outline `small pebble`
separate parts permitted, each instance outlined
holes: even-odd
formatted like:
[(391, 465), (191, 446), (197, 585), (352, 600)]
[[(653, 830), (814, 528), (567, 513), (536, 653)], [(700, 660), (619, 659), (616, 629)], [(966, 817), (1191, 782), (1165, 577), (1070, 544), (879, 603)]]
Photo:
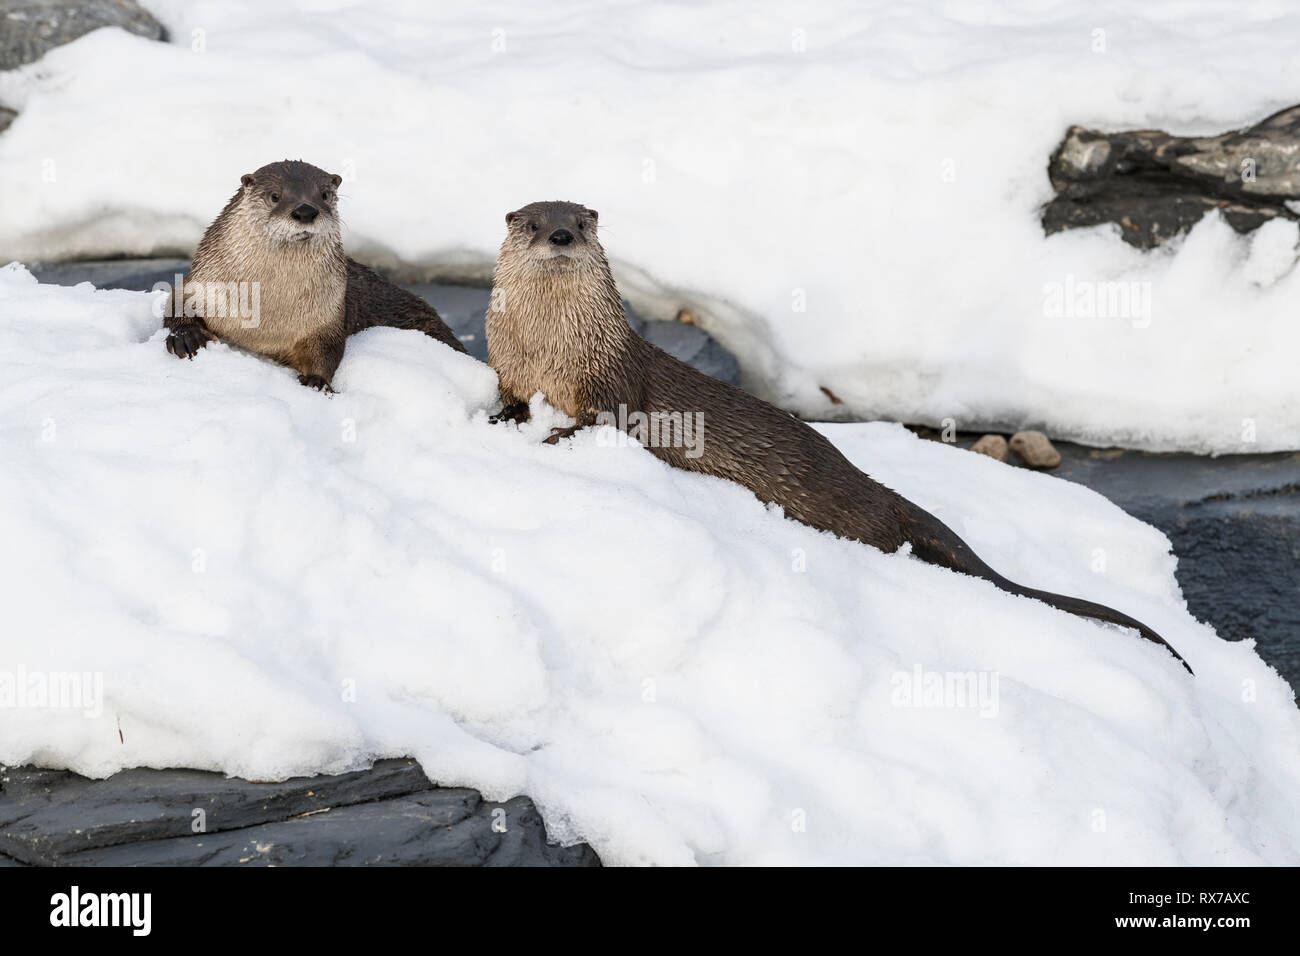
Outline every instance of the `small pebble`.
[(1042, 432), (1030, 430), (1018, 432), (1010, 438), (1010, 447), (1028, 467), (1040, 469), (1049, 469), (1057, 467), (1061, 461), (1061, 455), (1053, 446), (1047, 436)]
[(971, 451), (990, 457), (998, 461), (1007, 462), (1009, 458), (1009, 447), (1005, 438), (996, 434), (985, 434), (971, 446)]

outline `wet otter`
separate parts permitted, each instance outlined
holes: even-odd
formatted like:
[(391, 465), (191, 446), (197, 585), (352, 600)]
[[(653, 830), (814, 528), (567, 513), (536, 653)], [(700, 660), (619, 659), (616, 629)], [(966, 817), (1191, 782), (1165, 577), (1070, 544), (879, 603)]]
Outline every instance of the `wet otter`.
[(466, 350), (429, 304), (344, 255), (336, 206), (340, 177), (298, 160), (270, 164), (242, 177), (241, 186), (203, 236), (182, 289), (176, 289), (164, 312), (168, 351), (180, 358), (192, 358), (207, 342), (216, 338), (271, 358), (297, 370), (301, 384), (327, 391), (343, 355), (347, 336), (375, 325), (418, 330), (461, 352)]
[[(597, 213), (580, 205), (562, 202), (533, 203), (507, 215), (508, 232), (499, 252), (487, 328), (490, 364), (498, 371), (503, 409), (493, 420), (528, 420), (528, 399), (540, 390), (553, 405), (578, 422), (571, 428), (553, 430), (549, 443), (594, 423), (616, 423), (642, 440), (650, 452), (675, 467), (725, 478), (747, 487), (762, 500), (780, 505), (788, 516), (814, 527), (891, 552), (908, 543), (920, 559), (987, 580), (1009, 593), (1034, 598), (1071, 613), (1135, 629), (1145, 638), (1165, 646), (1191, 671), (1177, 651), (1147, 625), (1104, 605), (1021, 586), (995, 572), (955, 533), (935, 517), (857, 469), (824, 436), (793, 416), (739, 389), (710, 378), (645, 341), (630, 329), (597, 234)], [(693, 435), (702, 419), (708, 434)]]

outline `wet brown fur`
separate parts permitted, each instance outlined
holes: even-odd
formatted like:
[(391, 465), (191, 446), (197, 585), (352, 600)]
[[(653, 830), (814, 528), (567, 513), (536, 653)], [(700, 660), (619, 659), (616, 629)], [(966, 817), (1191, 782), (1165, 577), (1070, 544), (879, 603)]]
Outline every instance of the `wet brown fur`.
[[(418, 330), (461, 352), (467, 351), (433, 309), (418, 297), (344, 255), (336, 206), (340, 178), (302, 161), (285, 161), (267, 165), (242, 178), (241, 186), (203, 236), (184, 284), (186, 298), (205, 283), (259, 283), (259, 318), (254, 328), (238, 314), (221, 315), (202, 307), (197, 316), (186, 316), (173, 300), (164, 318), (169, 352), (190, 359), (207, 341), (218, 338), (296, 369), (303, 384), (328, 389), (343, 355), (347, 336), (375, 325)], [(305, 223), (294, 220), (291, 213), (305, 203), (316, 209), (315, 219)]]
[[(649, 447), (648, 451), (675, 467), (728, 479), (748, 488), (763, 501), (780, 505), (788, 516), (812, 526), (892, 553), (907, 543), (925, 561), (985, 579), (1010, 593), (1035, 598), (1068, 612), (1133, 628), (1183, 658), (1147, 625), (1104, 605), (1020, 586), (996, 573), (954, 532), (935, 517), (857, 469), (823, 435), (790, 414), (739, 389), (709, 377), (645, 341), (628, 326), (620, 298), (596, 234), (597, 213), (571, 203), (535, 203), (507, 215), (508, 233), (499, 254), (487, 324), (489, 360), (499, 376), (504, 419), (526, 420), (528, 399), (537, 392), (579, 424), (551, 436), (551, 440), (593, 423), (601, 412), (617, 416), (621, 404), (629, 412), (704, 414), (703, 454), (690, 458), (685, 447)], [(561, 228), (574, 237), (565, 247), (553, 248), (548, 238)]]

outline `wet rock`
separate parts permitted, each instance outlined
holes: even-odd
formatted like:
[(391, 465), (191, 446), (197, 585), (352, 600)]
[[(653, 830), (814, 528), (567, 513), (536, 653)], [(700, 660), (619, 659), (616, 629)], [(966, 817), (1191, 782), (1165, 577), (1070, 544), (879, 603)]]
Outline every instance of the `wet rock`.
[(1187, 230), (1211, 209), (1219, 209), (1232, 228), (1246, 233), (1273, 219), (1300, 220), (1286, 201), (1300, 199), (1300, 105), (1279, 112), (1250, 127), (1212, 137), (1178, 137), (1155, 129), (1109, 133), (1072, 126), (1049, 161), (1048, 174), (1057, 195), (1043, 210), (1042, 223), (1047, 234), (1071, 228), (1109, 223), (1119, 224), (1124, 241), (1141, 248), (1151, 248)]
[(970, 450), (976, 453), (985, 455), (1001, 462), (1007, 462), (1009, 458), (1009, 447), (1005, 438), (996, 434), (985, 434), (972, 445)]
[(697, 369), (715, 378), (733, 385), (739, 383), (739, 365), (734, 356), (697, 325), (671, 321), (651, 321), (644, 322), (640, 332), (648, 341)]
[(178, 274), (183, 276), (190, 268), (190, 260), (182, 258), (155, 258), (151, 259), (132, 259), (100, 260), (44, 265), (36, 264), (29, 266), (31, 272), (41, 282), (63, 285), (74, 285), (87, 281), (102, 289), (123, 289), (135, 291), (148, 291), (157, 283), (174, 283)]
[(486, 362), (488, 357), (485, 329), (486, 312), (490, 302), (490, 289), (476, 287), (427, 283), (402, 284), (408, 289), (433, 305), (445, 322), (474, 358)]
[(166, 30), (154, 17), (132, 0), (0, 0), (0, 70), (9, 70), (37, 60), (52, 48), (72, 41), (85, 34), (101, 27), (114, 26), (148, 39), (165, 40)]
[(357, 864), (599, 866), (599, 860), (588, 846), (560, 847), (547, 843), (541, 817), (526, 796), (495, 805), (469, 789), (435, 787), (411, 760), (386, 760), (365, 771), (332, 776), (293, 779), (279, 783), (254, 783), (200, 771), (134, 769), (98, 782), (67, 772), (14, 767), (0, 772), (0, 861), (30, 865), (352, 865)]
[(1061, 456), (1044, 433), (1032, 430), (1016, 432), (1010, 440), (1009, 446), (1023, 462), (1028, 467), (1040, 469), (1054, 469), (1061, 463)]

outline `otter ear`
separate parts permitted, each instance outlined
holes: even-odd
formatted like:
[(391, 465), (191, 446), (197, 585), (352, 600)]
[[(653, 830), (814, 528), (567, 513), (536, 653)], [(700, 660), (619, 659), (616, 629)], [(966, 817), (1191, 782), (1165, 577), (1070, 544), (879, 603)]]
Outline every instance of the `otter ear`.
[(508, 227), (512, 226), (520, 217), (520, 211), (513, 211), (506, 214), (505, 221)]
[(254, 181), (254, 176), (251, 174), (244, 174), (241, 178), (241, 182), (243, 186), (247, 187), (252, 185)]
[(585, 211), (587, 215), (589, 215), (593, 223), (596, 223), (598, 220), (598, 212), (594, 210), (590, 209), (586, 209)]
[(343, 181), (340, 175), (335, 174), (330, 177), (332, 185), (337, 188), (341, 183)]

